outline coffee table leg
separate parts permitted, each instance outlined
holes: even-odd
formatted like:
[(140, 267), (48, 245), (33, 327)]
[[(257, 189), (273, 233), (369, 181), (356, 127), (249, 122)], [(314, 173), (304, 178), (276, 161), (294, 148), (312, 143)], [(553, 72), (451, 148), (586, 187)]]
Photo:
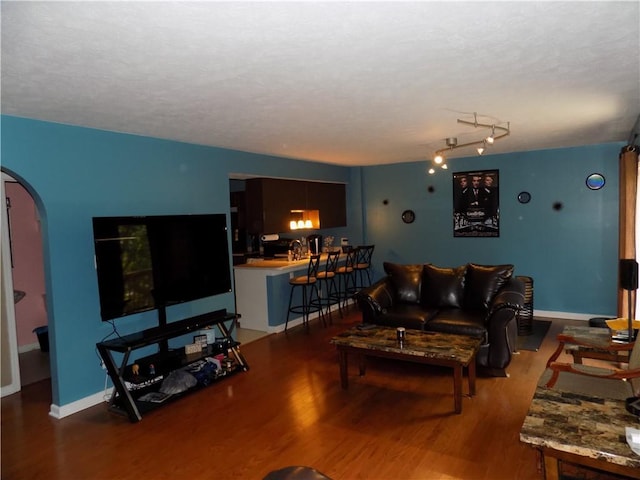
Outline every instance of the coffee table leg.
[(559, 460), (553, 457), (543, 453), (544, 460), (544, 464), (545, 472), (544, 470), (545, 480), (557, 480), (560, 478), (559, 465), (558, 466)]
[(347, 352), (341, 349), (338, 351), (339, 355), (339, 361), (340, 371), (341, 385), (342, 389), (348, 389), (348, 369)]
[(454, 399), (455, 413), (460, 414), (462, 410), (462, 372), (463, 368), (461, 364), (459, 364), (453, 367), (454, 375)]
[(475, 358), (471, 360), (468, 366), (468, 371), (469, 393), (470, 396), (474, 396), (476, 392), (476, 367)]

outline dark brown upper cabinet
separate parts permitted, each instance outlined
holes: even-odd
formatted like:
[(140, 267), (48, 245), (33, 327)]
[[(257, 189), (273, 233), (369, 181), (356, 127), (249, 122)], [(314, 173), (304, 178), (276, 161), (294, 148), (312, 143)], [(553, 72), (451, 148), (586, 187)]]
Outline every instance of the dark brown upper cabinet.
[(288, 232), (292, 210), (320, 210), (320, 228), (329, 228), (346, 226), (346, 189), (344, 184), (315, 182), (267, 178), (255, 178), (246, 180), (246, 192), (245, 203), (247, 211), (247, 229), (250, 234)]
[(346, 191), (345, 184), (335, 183), (307, 182), (307, 208), (311, 210), (320, 210), (320, 229), (343, 227), (347, 225), (346, 212)]

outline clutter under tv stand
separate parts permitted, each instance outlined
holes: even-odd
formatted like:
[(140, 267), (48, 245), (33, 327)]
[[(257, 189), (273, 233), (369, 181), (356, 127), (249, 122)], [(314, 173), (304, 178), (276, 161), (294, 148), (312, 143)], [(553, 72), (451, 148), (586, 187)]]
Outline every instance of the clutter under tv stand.
[[(234, 341), (225, 322), (234, 321), (238, 315), (229, 313), (224, 309), (170, 323), (162, 322), (160, 326), (147, 329), (136, 333), (97, 343), (97, 348), (114, 386), (109, 404), (112, 410), (127, 415), (132, 423), (142, 420), (142, 414), (175, 399), (240, 371), (247, 371), (249, 367), (239, 350), (239, 343)], [(163, 380), (175, 372), (191, 367), (196, 368), (202, 365), (212, 367), (208, 371), (215, 373), (206, 377), (204, 381), (180, 393), (169, 395), (159, 392)], [(185, 353), (185, 347), (171, 350), (167, 348), (169, 339), (192, 333), (196, 333), (201, 329), (216, 325), (223, 336), (193, 353)], [(132, 351), (155, 344), (159, 345), (158, 353), (137, 359), (133, 364), (128, 363)], [(119, 366), (113, 356), (112, 352), (123, 353)]]

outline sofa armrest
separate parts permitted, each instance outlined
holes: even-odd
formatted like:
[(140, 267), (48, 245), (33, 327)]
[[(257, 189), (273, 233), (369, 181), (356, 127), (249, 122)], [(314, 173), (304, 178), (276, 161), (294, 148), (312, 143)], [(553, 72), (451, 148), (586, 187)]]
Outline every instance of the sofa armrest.
[(525, 287), (524, 282), (514, 277), (512, 277), (498, 292), (493, 299), (489, 309), (488, 319), (497, 311), (506, 308), (513, 310), (516, 314), (524, 307)]
[(379, 315), (385, 313), (387, 309), (393, 306), (394, 302), (394, 297), (390, 277), (385, 277), (372, 285), (357, 292), (356, 299), (363, 315), (363, 323), (376, 323), (375, 318)]
[(517, 321), (517, 315), (524, 305), (524, 297), (525, 287), (524, 282), (512, 277), (495, 296), (491, 304), (485, 321), (488, 335), (488, 341), (491, 346), (488, 353), (487, 363), (495, 368), (504, 368), (510, 363), (512, 354), (516, 349)]

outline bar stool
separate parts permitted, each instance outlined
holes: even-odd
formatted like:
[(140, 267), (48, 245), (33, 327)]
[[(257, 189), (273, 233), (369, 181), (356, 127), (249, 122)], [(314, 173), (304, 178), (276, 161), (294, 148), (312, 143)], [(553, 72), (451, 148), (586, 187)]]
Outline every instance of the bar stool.
[[(357, 255), (356, 262), (354, 266), (354, 271), (356, 279), (354, 290), (357, 292), (361, 289), (371, 285), (370, 269), (372, 256), (375, 246), (372, 245), (357, 246)], [(367, 282), (365, 285), (365, 273), (366, 275)]]
[[(324, 324), (325, 323), (320, 302), (319, 292), (317, 286), (317, 278), (320, 260), (320, 254), (310, 256), (306, 275), (292, 278), (288, 281), (291, 286), (287, 317), (285, 325), (285, 331), (287, 330), (290, 313), (303, 314), (303, 324), (308, 327), (310, 313), (319, 312)], [(293, 295), (297, 287), (302, 287), (302, 305), (292, 305)], [(315, 292), (315, 299), (313, 298)]]
[[(354, 266), (356, 262), (357, 250), (351, 246), (343, 246), (342, 249), (346, 255), (345, 264), (336, 268), (336, 275), (338, 279), (338, 290), (341, 307), (347, 308), (349, 299), (355, 290)], [(342, 316), (342, 308), (339, 309)]]
[[(320, 309), (326, 306), (329, 317), (329, 323), (332, 323), (331, 308), (332, 305), (337, 303), (342, 317), (342, 313), (340, 303), (340, 299), (335, 279), (340, 254), (339, 250), (334, 252), (328, 252), (324, 270), (317, 273), (318, 287), (320, 294), (318, 302)], [(323, 314), (323, 321), (326, 327), (325, 317)]]

